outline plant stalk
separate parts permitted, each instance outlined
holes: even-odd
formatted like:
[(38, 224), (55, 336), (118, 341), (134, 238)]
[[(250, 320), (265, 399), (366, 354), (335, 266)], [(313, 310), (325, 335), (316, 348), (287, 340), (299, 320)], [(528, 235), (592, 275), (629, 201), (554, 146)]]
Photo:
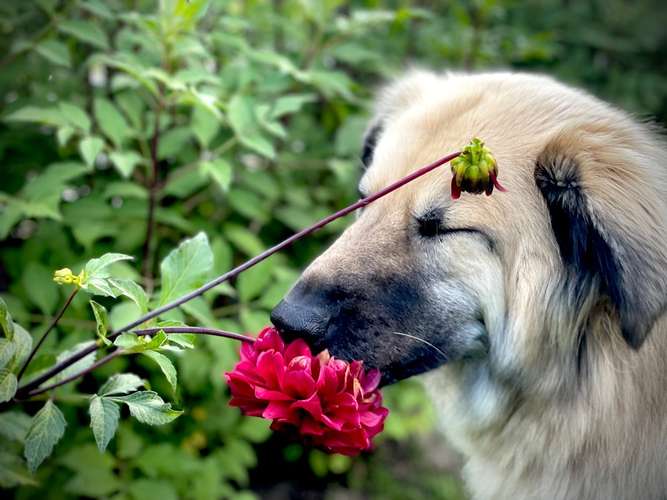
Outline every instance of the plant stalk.
[[(326, 217), (277, 244), (193, 291), (185, 295), (151, 311), (134, 321), (108, 335), (107, 339), (112, 340), (122, 333), (132, 330), (144, 323), (201, 295), (220, 284), (233, 278), (279, 251), (283, 250), (299, 240), (338, 219), (368, 205), (374, 201), (387, 195), (414, 180), (447, 163), (460, 155), (460, 151), (445, 156), (423, 167), (400, 179), (381, 190), (350, 205)], [(97, 345), (83, 350), (57, 364), (38, 377), (18, 389), (17, 395), (21, 396), (27, 394), (58, 373), (97, 349)]]
[(27, 358), (17, 375), (17, 381), (19, 381), (25, 372), (29, 364), (43, 343), (50, 332), (57, 324), (62, 317), (64, 313), (71, 303), (79, 290), (77, 285), (71, 293), (64, 304), (53, 318), (51, 322), (39, 340), (33, 348)]

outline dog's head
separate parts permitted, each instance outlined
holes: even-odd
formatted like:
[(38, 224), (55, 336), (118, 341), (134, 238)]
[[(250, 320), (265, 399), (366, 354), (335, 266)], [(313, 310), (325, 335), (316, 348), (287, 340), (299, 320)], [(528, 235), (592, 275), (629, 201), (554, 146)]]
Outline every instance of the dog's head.
[(465, 194), (457, 201), (451, 200), (449, 167), (440, 168), (366, 207), (342, 236), (304, 272), (300, 280), (273, 312), (272, 320), (285, 335), (303, 337), (317, 349), (328, 348), (335, 357), (361, 359), (381, 370), (386, 384), (448, 363), (492, 357), (508, 367), (518, 355), (538, 363), (541, 349), (555, 349), (581, 364), (585, 340), (582, 335), (589, 323), (604, 316), (613, 327), (608, 342), (639, 348), (663, 308), (667, 291), (667, 252), (665, 222), (665, 154), (648, 129), (592, 97), (543, 77), (516, 74), (442, 75), (415, 72), (382, 92), (361, 154), (366, 167), (359, 188), (363, 197), (379, 190), (413, 170), (467, 144), (474, 135), (483, 139), (497, 158), (501, 181), (509, 192), (483, 196)]

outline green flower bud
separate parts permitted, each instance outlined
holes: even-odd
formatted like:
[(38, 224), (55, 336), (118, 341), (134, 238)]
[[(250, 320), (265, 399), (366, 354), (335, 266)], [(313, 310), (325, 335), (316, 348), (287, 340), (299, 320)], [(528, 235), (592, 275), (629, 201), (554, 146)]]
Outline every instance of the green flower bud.
[(458, 199), (462, 191), (477, 194), (484, 192), (489, 196), (493, 191), (494, 187), (501, 191), (507, 191), (498, 181), (497, 178), (498, 172), (496, 160), (490, 151), (479, 138), (473, 138), (471, 142), (464, 148), (461, 154), (450, 163), (453, 176), (451, 187), (452, 199)]

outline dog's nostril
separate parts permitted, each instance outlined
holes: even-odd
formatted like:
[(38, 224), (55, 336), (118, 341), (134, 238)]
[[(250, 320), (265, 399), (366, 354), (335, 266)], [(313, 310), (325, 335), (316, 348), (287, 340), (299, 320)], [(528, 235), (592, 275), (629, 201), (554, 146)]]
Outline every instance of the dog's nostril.
[(321, 340), (326, 330), (327, 318), (323, 312), (311, 307), (295, 304), (282, 300), (272, 311), (270, 317), (272, 323), (279, 331), (285, 340), (290, 341), (300, 337), (313, 347)]

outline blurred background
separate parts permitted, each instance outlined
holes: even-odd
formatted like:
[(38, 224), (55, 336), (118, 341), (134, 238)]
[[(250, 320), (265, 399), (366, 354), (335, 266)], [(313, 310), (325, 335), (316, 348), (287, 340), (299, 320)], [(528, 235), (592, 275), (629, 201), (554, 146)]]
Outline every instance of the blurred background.
[[(77, 270), (88, 259), (110, 251), (133, 254), (136, 263), (118, 265), (115, 272), (142, 283), (149, 291), (159, 285), (159, 263), (182, 239), (203, 231), (209, 236), (217, 275), (356, 198), (360, 146), (375, 88), (410, 66), (471, 70), (504, 68), (547, 73), (588, 90), (638, 116), (664, 124), (667, 117), (667, 16), (663, 1), (571, 0), (379, 1), (30, 0), (0, 3), (0, 291), (16, 321), (37, 336), (68, 294), (51, 281), (53, 270), (67, 266)], [(352, 459), (311, 450), (271, 433), (263, 420), (242, 417), (227, 405), (228, 394), (221, 374), (237, 361), (237, 344), (212, 337), (199, 339), (197, 347), (174, 358), (181, 383), (174, 393), (155, 365), (132, 358), (121, 358), (81, 381), (56, 391), (69, 425), (65, 437), (33, 478), (7, 452), (21, 449), (16, 436), (0, 427), (0, 483), (8, 498), (233, 499), (466, 499), (458, 476), (459, 460), (434, 431), (434, 413), (417, 380), (407, 380), (384, 391), (391, 413), (375, 452)], [(350, 221), (340, 220), (180, 312), (191, 323), (254, 333), (268, 322), (268, 313), (302, 270)], [(147, 427), (125, 417), (105, 454), (98, 453), (91, 435), (87, 410), (75, 396), (92, 392), (109, 375), (128, 368), (148, 379), (152, 388), (186, 413), (168, 426)], [(56, 354), (94, 336), (95, 324), (85, 298), (79, 295), (31, 367), (33, 373), (53, 364)], [(110, 311), (111, 326), (120, 326), (138, 314), (131, 301), (102, 301)], [(155, 230), (146, 243), (149, 205), (154, 205)], [(29, 415), (40, 407), (30, 403), (23, 405)]]

